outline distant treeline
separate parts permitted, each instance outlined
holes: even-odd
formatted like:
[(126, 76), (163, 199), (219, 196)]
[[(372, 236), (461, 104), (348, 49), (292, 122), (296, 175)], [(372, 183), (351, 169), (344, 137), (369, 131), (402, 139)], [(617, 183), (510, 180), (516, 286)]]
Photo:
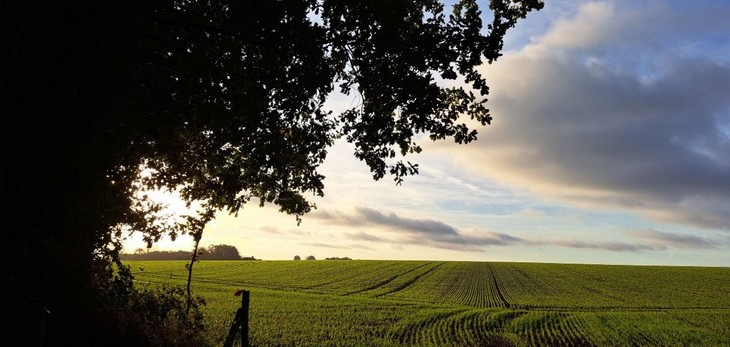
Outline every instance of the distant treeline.
[[(351, 258), (347, 257), (327, 257), (329, 258), (325, 258), (325, 260), (352, 260)], [(306, 260), (316, 260), (316, 258), (312, 255), (311, 255), (307, 257)], [(297, 255), (292, 259), (297, 260), (301, 260), (301, 256)]]
[(140, 252), (136, 252), (132, 254), (126, 253), (121, 254), (121, 259), (124, 260), (188, 260), (192, 257), (192, 252), (179, 250), (180, 251), (158, 251)]
[[(133, 253), (121, 253), (121, 260), (190, 260), (193, 252), (180, 250), (176, 251), (149, 251), (139, 248)], [(259, 260), (252, 256), (242, 257), (235, 246), (220, 244), (222, 245), (212, 245), (199, 251), (199, 257), (203, 260)]]

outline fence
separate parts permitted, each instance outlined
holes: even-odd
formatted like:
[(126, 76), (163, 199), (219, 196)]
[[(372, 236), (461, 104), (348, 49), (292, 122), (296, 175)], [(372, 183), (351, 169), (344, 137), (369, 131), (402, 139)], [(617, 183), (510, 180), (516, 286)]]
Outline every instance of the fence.
[(240, 335), (240, 346), (245, 347), (249, 347), (249, 337), (248, 324), (249, 312), (250, 292), (245, 290), (240, 290), (235, 293), (236, 296), (241, 296), (241, 306), (237, 311), (224, 344), (224, 347), (233, 347), (235, 342), (237, 341), (236, 337)]

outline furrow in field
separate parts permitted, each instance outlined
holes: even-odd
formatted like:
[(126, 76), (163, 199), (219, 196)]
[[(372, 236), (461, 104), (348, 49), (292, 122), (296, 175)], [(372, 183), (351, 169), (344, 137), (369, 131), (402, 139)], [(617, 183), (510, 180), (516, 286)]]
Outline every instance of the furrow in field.
[(396, 274), (386, 279), (371, 286), (361, 289), (343, 294), (344, 296), (356, 294), (369, 291), (385, 286), (401, 276), (404, 276), (425, 266), (432, 263), (426, 263), (417, 266), (406, 271), (401, 273)]
[(510, 304), (505, 298), (500, 288), (496, 274), (492, 265), (488, 263), (489, 270), (493, 284), (493, 289), (495, 294), (502, 306), (509, 308), (511, 306)]
[(422, 273), (415, 276), (409, 280), (386, 292), (381, 294), (378, 294), (374, 297), (380, 297), (395, 293), (403, 290), (409, 287), (415, 283), (424, 276), (428, 275), (430, 273), (446, 263), (442, 262), (429, 269)]
[(440, 325), (449, 320), (451, 316), (458, 314), (458, 311), (441, 311), (431, 312), (425, 311), (417, 314), (400, 322), (392, 327), (389, 332), (388, 336), (402, 345), (411, 346), (434, 345), (438, 340), (438, 332)]
[(564, 320), (565, 327), (567, 332), (569, 336), (569, 344), (573, 346), (591, 346), (590, 338), (587, 333), (588, 330), (586, 326), (582, 325), (583, 321), (572, 315)]

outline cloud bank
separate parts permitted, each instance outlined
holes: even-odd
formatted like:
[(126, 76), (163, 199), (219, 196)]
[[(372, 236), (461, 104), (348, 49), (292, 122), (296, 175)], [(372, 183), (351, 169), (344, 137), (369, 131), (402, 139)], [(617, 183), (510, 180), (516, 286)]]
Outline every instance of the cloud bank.
[[(348, 246), (337, 246), (337, 248), (364, 248), (365, 244), (378, 243), (404, 246), (413, 245), (444, 249), (479, 252), (493, 246), (548, 246), (578, 249), (590, 249), (623, 252), (658, 251), (669, 249), (704, 249), (715, 248), (720, 242), (710, 239), (689, 235), (682, 235), (647, 229), (626, 231), (625, 234), (631, 242), (624, 242), (593, 240), (589, 241), (568, 239), (530, 239), (509, 234), (482, 230), (473, 230), (468, 233), (441, 221), (427, 218), (413, 218), (401, 216), (395, 213), (386, 213), (362, 206), (354, 208), (352, 212), (334, 211), (325, 212), (321, 211), (314, 212), (311, 216), (326, 225), (344, 225), (359, 231), (352, 233), (347, 233), (343, 236), (352, 243)], [(321, 246), (331, 248), (330, 244)]]
[(351, 240), (371, 242), (381, 242), (393, 244), (403, 244), (427, 246), (445, 249), (471, 251), (482, 251), (486, 246), (518, 244), (526, 241), (507, 234), (484, 231), (472, 234), (465, 233), (452, 226), (440, 221), (432, 219), (423, 219), (402, 217), (394, 213), (386, 213), (365, 207), (355, 207), (353, 213), (335, 212), (315, 212), (311, 216), (329, 224), (344, 225), (357, 229), (365, 227), (380, 231), (375, 233), (360, 232), (347, 234), (347, 238)]
[(649, 229), (643, 229), (641, 230), (634, 230), (626, 232), (626, 235), (633, 238), (647, 241), (658, 249), (674, 248), (683, 249), (705, 249), (716, 248), (720, 245), (726, 244), (726, 242), (720, 242), (705, 238), (691, 235), (682, 235)]
[[(554, 21), (547, 32), (535, 38), (520, 50), (507, 53), (499, 62), (484, 69), (491, 86), (490, 107), (495, 118), (493, 125), (481, 131), (479, 140), (466, 148), (454, 148), (444, 144), (435, 145), (455, 153), (460, 163), (492, 178), (530, 189), (537, 194), (587, 208), (616, 208), (640, 213), (653, 219), (697, 227), (730, 231), (730, 61), (727, 56), (730, 37), (717, 34), (730, 32), (730, 8), (727, 4), (702, 2), (690, 9), (672, 8), (662, 3), (640, 4), (632, 2), (583, 2), (571, 15)], [(571, 247), (593, 248), (593, 244), (571, 243)], [(621, 248), (603, 244), (600, 249)]]

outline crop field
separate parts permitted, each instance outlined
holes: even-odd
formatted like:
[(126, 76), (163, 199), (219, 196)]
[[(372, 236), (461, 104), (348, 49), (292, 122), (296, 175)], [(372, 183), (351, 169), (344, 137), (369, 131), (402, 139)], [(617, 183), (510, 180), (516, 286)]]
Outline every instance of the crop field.
[[(730, 268), (585, 265), (517, 263), (419, 261), (209, 261), (195, 264), (193, 292), (207, 299), (205, 310), (212, 341), (222, 342), (241, 300), (232, 294), (240, 288), (251, 291), (250, 316), (250, 341), (253, 346), (730, 346)], [(184, 284), (187, 277), (184, 261), (128, 261), (139, 285)]]

